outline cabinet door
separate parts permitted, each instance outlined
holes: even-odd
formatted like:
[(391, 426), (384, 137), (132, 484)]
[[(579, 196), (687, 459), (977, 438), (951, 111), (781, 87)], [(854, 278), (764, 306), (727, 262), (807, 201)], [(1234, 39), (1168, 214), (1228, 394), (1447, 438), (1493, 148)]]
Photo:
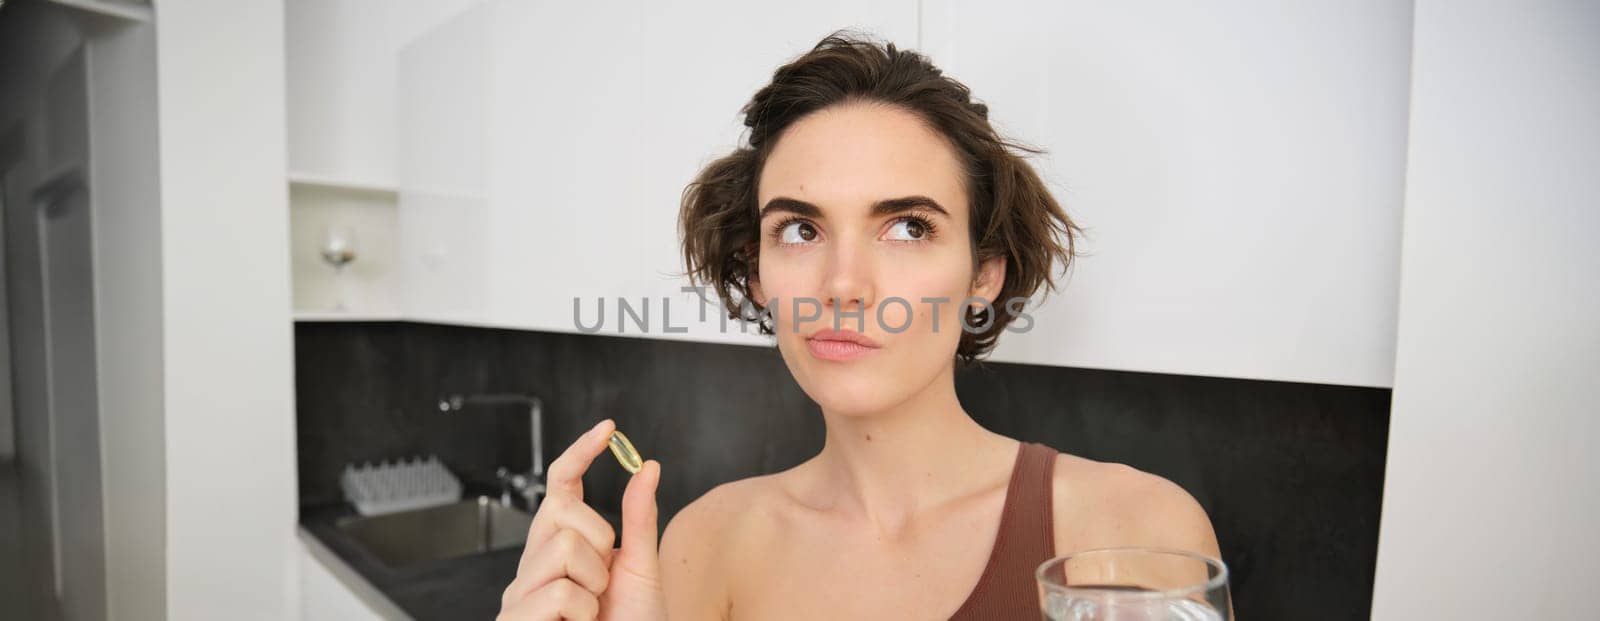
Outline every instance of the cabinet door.
[(581, 3), (494, 1), (490, 41), (487, 161), (490, 226), (486, 232), (488, 322), (496, 325), (573, 332), (572, 298), (619, 297), (626, 292), (624, 279), (637, 263), (637, 227), (628, 220), (639, 197), (641, 107), (648, 105), (641, 95), (640, 1)]
[(291, 174), (343, 183), (390, 186), (398, 182), (396, 151), (402, 138), (395, 95), (398, 74), (394, 56), (414, 39), (469, 8), (477, 0), (438, 0), (398, 3), (388, 0), (285, 0), (284, 7), (286, 42), (286, 109), (288, 125), (288, 167)]
[(1408, 95), (1410, 8), (1405, 2), (1301, 3), (1290, 7), (1258, 2), (962, 2), (930, 0), (923, 5), (923, 46), (949, 75), (968, 84), (1006, 134), (1051, 151), (1035, 163), (1071, 216), (1091, 231), (1066, 288), (1034, 311), (1031, 332), (1003, 335), (993, 359), (1030, 363), (1372, 386), (1391, 386)]
[(637, 262), (627, 216), (638, 201), (640, 50), (638, 2), (546, 3), (490, 0), (435, 28), (413, 42), (400, 54), (400, 202), (407, 317), (431, 321), (550, 330), (572, 330), (572, 296), (619, 298), (625, 290), (623, 279)]
[(405, 316), (424, 320), (480, 322), (487, 311), (487, 267), (484, 237), (493, 224), (486, 199), (485, 160), (490, 47), (487, 38), (491, 16), (486, 6), (469, 10), (431, 30), (402, 49), (398, 56), (398, 87), (396, 94), (399, 123), (399, 248)]
[(383, 618), (353, 592), (301, 543), (297, 542), (302, 612), (301, 618), (305, 621), (379, 621)]
[[(898, 41), (915, 42), (917, 6), (913, 0), (891, 2), (795, 4), (734, 2), (491, 3), (486, 149), (488, 207), (483, 250), (487, 276), (485, 321), (494, 325), (577, 332), (574, 303), (580, 302), (585, 326), (599, 325), (599, 333), (762, 343), (755, 334), (721, 334), (716, 312), (700, 323), (698, 299), (683, 292), (676, 220), (680, 194), (702, 164), (734, 148), (742, 128), (737, 111), (781, 64), (811, 48), (823, 35), (843, 27), (861, 28)], [(645, 319), (645, 329), (622, 319), (618, 306), (624, 302)]]

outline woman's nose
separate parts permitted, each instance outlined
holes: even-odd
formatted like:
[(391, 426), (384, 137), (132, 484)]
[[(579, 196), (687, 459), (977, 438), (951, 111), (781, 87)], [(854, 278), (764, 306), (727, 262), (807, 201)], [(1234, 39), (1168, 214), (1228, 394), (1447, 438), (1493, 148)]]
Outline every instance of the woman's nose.
[(835, 247), (824, 282), (822, 303), (836, 312), (844, 311), (856, 312), (870, 307), (874, 301), (873, 268), (869, 251), (846, 244), (841, 244)]

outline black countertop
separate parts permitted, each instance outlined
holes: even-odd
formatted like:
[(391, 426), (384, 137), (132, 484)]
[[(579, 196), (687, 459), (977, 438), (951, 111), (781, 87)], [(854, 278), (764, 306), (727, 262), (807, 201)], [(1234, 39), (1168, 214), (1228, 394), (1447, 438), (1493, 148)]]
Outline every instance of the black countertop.
[[(518, 547), (461, 557), (416, 563), (397, 568), (390, 568), (335, 525), (338, 519), (357, 514), (348, 504), (301, 506), (300, 525), (353, 570), (379, 591), (397, 607), (419, 621), (492, 619), (499, 613), (501, 593), (515, 576), (523, 548)], [(620, 534), (620, 516), (601, 511), (603, 515)]]

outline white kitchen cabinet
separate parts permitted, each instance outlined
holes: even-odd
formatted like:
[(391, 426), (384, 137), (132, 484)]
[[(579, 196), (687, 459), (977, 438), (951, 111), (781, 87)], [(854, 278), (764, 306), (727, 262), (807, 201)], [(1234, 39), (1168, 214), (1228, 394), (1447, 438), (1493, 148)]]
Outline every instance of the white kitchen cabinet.
[(627, 230), (627, 217), (596, 217), (597, 213), (627, 214), (638, 199), (639, 14), (635, 3), (573, 4), (487, 1), (418, 37), (399, 56), (400, 155), (400, 202), (407, 316), (431, 321), (550, 330), (571, 329), (571, 295), (618, 297), (628, 291), (621, 277), (634, 265), (632, 240), (617, 238), (614, 229)]
[[(305, 621), (375, 621), (408, 618), (366, 582), (346, 566), (329, 567), (327, 563), (341, 563), (329, 551), (302, 531), (296, 552), (300, 582), (301, 619)], [(378, 602), (377, 606), (362, 597)]]
[[(1030, 332), (1005, 335), (992, 359), (1037, 364), (1369, 386), (1391, 386), (1409, 75), (1410, 16), (1406, 7), (1383, 3), (1323, 5), (1266, 13), (1242, 2), (1194, 8), (1180, 3), (964, 3), (931, 0), (793, 5), (772, 3), (526, 3), (494, 0), (420, 38), (400, 62), (402, 243), (406, 315), (434, 321), (573, 332), (576, 297), (588, 322), (605, 299), (604, 335), (619, 333), (617, 299), (649, 303), (649, 337), (760, 344), (767, 338), (720, 330), (717, 312), (701, 323), (695, 297), (683, 292), (676, 220), (681, 192), (702, 165), (734, 148), (742, 133), (739, 109), (777, 68), (835, 29), (854, 27), (929, 54), (948, 74), (969, 85), (1004, 133), (1050, 151), (1035, 163), (1069, 213), (1089, 231), (1063, 289), (1034, 308)], [(666, 333), (661, 298), (673, 299), (671, 324), (685, 331)]]
[(1411, 23), (1409, 3), (1370, 2), (1279, 5), (1259, 2), (962, 2), (931, 0), (924, 3), (922, 46), (950, 75), (968, 84), (1004, 132), (1052, 152), (1037, 163), (1069, 214), (1091, 231), (1067, 287), (1035, 311), (1032, 331), (1002, 336), (994, 360), (1067, 366), (1369, 386), (1392, 386), (1407, 120)]
[(439, 321), (473, 322), (485, 319), (488, 269), (485, 254), (489, 223), (485, 181), (490, 45), (487, 34), (491, 8), (479, 4), (423, 34), (401, 49), (397, 57), (396, 107), (399, 121), (398, 186), (402, 313), (411, 318)]
[[(408, 134), (397, 121), (397, 55), (404, 45), (477, 2), (473, 0), (395, 3), (384, 0), (288, 0), (284, 5), (289, 173), (295, 319), (300, 320), (369, 320), (401, 317), (404, 304), (404, 262), (397, 212), (397, 143)], [(357, 240), (356, 260), (338, 277), (319, 257), (322, 239), (328, 226), (352, 227)], [(335, 309), (342, 296), (345, 308)]]
[(488, 78), (488, 136), (486, 156), (489, 225), (485, 232), (487, 322), (497, 325), (572, 331), (571, 300), (573, 296), (614, 298), (629, 293), (628, 277), (637, 268), (638, 226), (632, 219), (640, 194), (642, 107), (651, 105), (640, 86), (643, 59), (641, 2), (569, 3), (532, 3), (498, 1), (490, 3)]
[[(765, 343), (753, 334), (722, 334), (716, 312), (700, 323), (697, 298), (683, 292), (676, 220), (680, 194), (702, 164), (734, 148), (742, 128), (738, 110), (778, 67), (836, 29), (854, 26), (897, 41), (914, 41), (918, 7), (913, 0), (794, 6), (776, 3), (562, 3), (486, 2), (424, 35), (401, 54), (398, 98), (401, 111), (400, 194), (407, 314), (420, 318), (505, 327), (575, 332), (573, 299), (582, 300), (585, 322), (591, 324), (601, 298), (606, 302), (602, 334), (618, 334), (618, 299), (625, 299), (641, 314), (648, 303), (650, 337)], [(686, 331), (667, 333), (662, 298), (672, 298), (670, 325)], [(621, 333), (642, 334), (631, 322)]]
[(289, 169), (293, 177), (357, 186), (388, 188), (396, 183), (397, 111), (394, 99), (397, 77), (395, 57), (399, 50), (421, 34), (475, 4), (479, 0), (444, 0), (397, 2), (390, 0), (287, 0), (284, 5)]

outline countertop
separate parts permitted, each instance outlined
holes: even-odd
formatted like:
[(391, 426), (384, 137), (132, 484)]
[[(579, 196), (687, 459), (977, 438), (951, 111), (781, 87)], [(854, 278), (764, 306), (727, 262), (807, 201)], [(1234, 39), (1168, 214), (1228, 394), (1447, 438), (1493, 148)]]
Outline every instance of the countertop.
[[(501, 593), (515, 576), (523, 548), (518, 547), (450, 559), (422, 562), (398, 568), (389, 567), (334, 525), (339, 518), (357, 514), (347, 504), (301, 506), (300, 528), (375, 590), (387, 602), (372, 602), (377, 609), (393, 608), (416, 620), (493, 619), (499, 612)], [(602, 515), (620, 532), (620, 516), (602, 511)], [(330, 571), (339, 573), (345, 568), (329, 567)], [(358, 593), (359, 597), (370, 598), (371, 593)]]

